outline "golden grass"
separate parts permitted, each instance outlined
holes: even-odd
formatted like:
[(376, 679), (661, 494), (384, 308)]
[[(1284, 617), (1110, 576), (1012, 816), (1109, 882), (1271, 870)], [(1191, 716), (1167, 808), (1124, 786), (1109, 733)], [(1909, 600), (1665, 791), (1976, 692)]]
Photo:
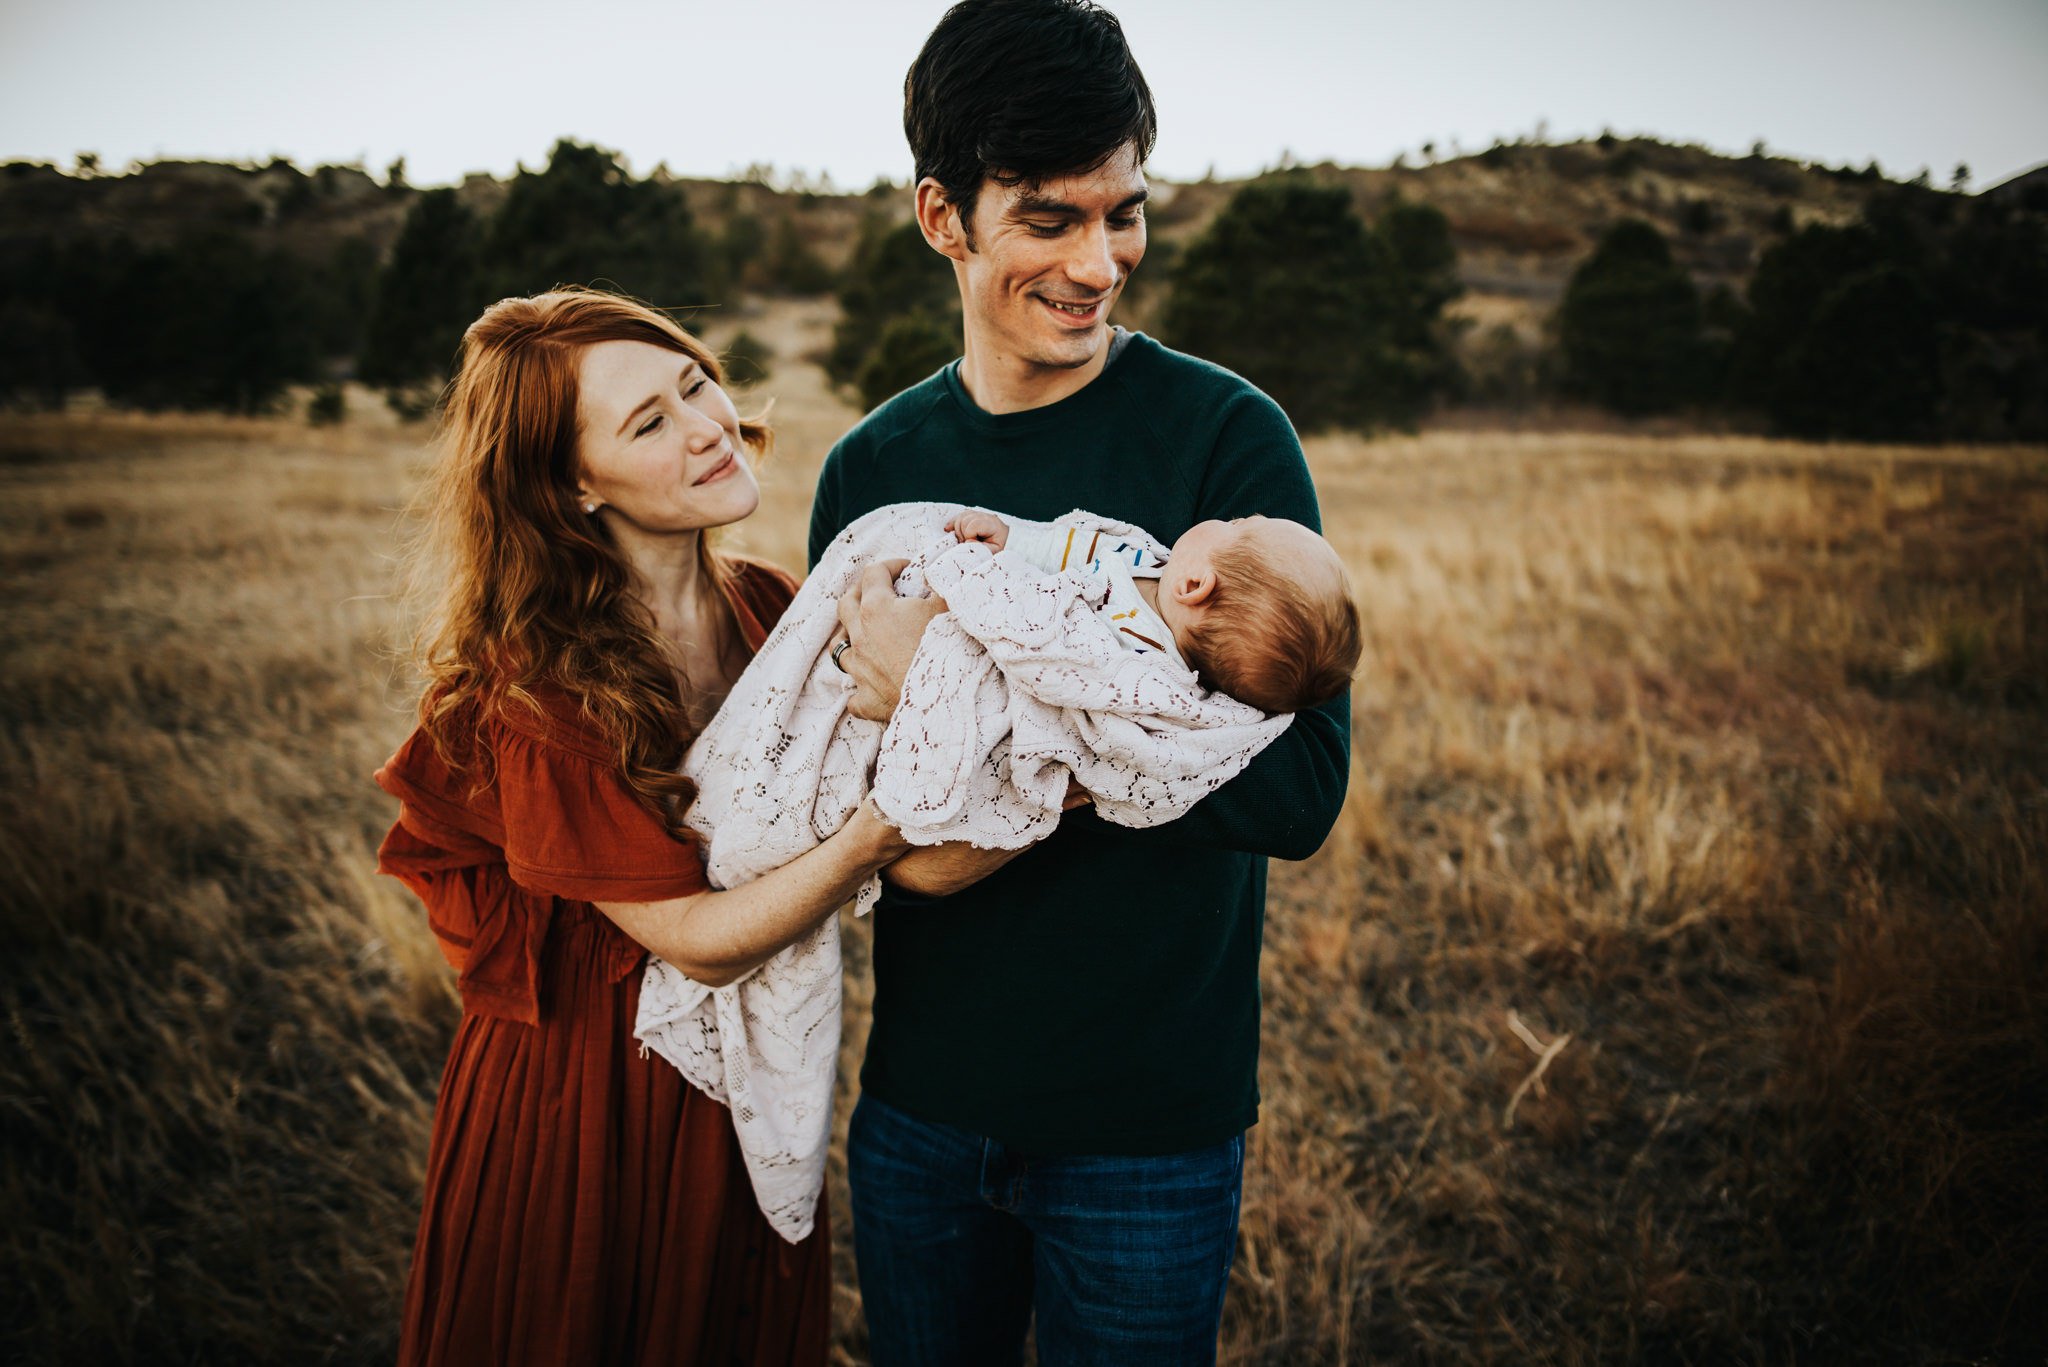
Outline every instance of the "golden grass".
[[(1230, 1363), (2013, 1360), (2042, 1332), (2048, 1217), (2048, 454), (2038, 449), (1816, 447), (1733, 438), (1439, 432), (1415, 438), (1311, 443), (1332, 538), (1351, 565), (1370, 625), (1349, 801), (1333, 839), (1307, 864), (1275, 867), (1265, 967), (1264, 1118), (1251, 1134), (1242, 1230), (1222, 1346)], [(389, 667), (399, 510), (416, 470), (417, 428), (109, 415), (7, 420), (0, 430), (0, 558), (11, 590), (0, 641), (0, 889), (11, 953), (4, 981), (6, 1348), (24, 1361), (388, 1360), (437, 1074), (457, 1005), (416, 906), (368, 866), (391, 809), (368, 776), (409, 727), (407, 686)], [(746, 546), (799, 565), (811, 474), (850, 415), (796, 357), (821, 340), (828, 316), (804, 305), (740, 323), (772, 342), (782, 450)], [(839, 1358), (864, 1360), (838, 1155)], [(863, 928), (852, 930), (846, 1061), (858, 1060), (869, 998)]]

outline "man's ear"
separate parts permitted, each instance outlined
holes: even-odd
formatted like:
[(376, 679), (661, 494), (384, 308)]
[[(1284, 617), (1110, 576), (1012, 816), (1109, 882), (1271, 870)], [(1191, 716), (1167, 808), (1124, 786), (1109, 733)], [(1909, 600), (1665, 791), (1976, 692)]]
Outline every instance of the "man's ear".
[(1197, 571), (1173, 576), (1171, 584), (1171, 595), (1175, 601), (1185, 607), (1195, 607), (1206, 603), (1213, 595), (1217, 581), (1213, 568), (1206, 566)]
[(969, 251), (966, 225), (962, 224), (959, 208), (949, 200), (940, 184), (932, 177), (924, 177), (915, 188), (915, 219), (926, 241), (935, 250), (956, 261), (965, 261)]

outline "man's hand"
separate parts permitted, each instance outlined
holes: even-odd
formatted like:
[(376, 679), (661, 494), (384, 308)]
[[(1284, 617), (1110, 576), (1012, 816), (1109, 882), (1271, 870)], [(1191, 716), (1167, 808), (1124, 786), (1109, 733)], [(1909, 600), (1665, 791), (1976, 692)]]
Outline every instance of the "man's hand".
[(980, 542), (999, 552), (1006, 545), (1009, 527), (1005, 520), (991, 513), (973, 509), (964, 509), (944, 525), (943, 530), (952, 531), (960, 542)]
[(858, 688), (848, 707), (855, 716), (886, 723), (899, 702), (902, 683), (927, 624), (948, 607), (943, 599), (933, 596), (916, 599), (898, 597), (892, 582), (910, 562), (903, 558), (869, 564), (853, 587), (839, 599), (838, 612), (849, 646), (837, 654), (838, 663), (854, 680)]

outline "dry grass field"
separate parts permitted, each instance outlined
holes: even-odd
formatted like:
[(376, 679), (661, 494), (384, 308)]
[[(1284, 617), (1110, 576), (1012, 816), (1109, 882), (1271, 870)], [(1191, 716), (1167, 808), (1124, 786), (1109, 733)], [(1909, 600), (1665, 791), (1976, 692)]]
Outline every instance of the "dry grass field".
[[(1310, 447), (1332, 537), (1351, 566), (1370, 625), (1349, 804), (1334, 838), (1306, 865), (1275, 867), (1265, 964), (1264, 1118), (1254, 1131), (1223, 1351), (1232, 1364), (2039, 1361), (2048, 1281), (2048, 451), (2028, 449), (1810, 447), (1741, 438), (1442, 431), (1386, 440), (1318, 439)], [(424, 436), (365, 408), (339, 429), (275, 420), (85, 416), (0, 419), (0, 916), (6, 939), (0, 1072), (2, 1354), (19, 1362), (380, 1362), (390, 1358), (437, 1073), (458, 1007), (416, 905), (370, 865), (393, 808), (368, 777), (409, 728), (410, 685), (392, 659), (399, 518)], [(796, 566), (811, 474), (850, 417), (809, 367), (784, 359), (771, 379), (784, 446), (745, 544)], [(865, 1361), (841, 1184), (838, 1357)], [(803, 311), (746, 324), (789, 358), (816, 342), (822, 317)], [(868, 1003), (860, 928), (853, 930), (847, 1052), (857, 1060)]]

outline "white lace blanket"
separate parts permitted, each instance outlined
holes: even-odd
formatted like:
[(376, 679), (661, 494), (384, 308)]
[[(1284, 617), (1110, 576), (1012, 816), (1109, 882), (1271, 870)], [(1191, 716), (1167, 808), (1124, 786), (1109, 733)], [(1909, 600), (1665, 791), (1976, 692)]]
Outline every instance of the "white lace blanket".
[[(962, 840), (984, 848), (1018, 849), (1051, 833), (1073, 774), (1107, 820), (1135, 828), (1170, 822), (1237, 773), (1291, 721), (1202, 690), (1193, 673), (1163, 655), (1126, 653), (1094, 609), (1107, 586), (1077, 573), (1051, 574), (979, 545), (959, 545), (941, 528), (958, 504), (896, 504), (861, 517), (834, 541), (683, 763), (698, 789), (686, 823), (707, 837), (707, 868), (714, 887), (735, 888), (789, 861), (837, 831), (872, 785), (876, 807), (916, 845)], [(841, 994), (838, 921), (832, 917), (739, 982), (713, 990), (650, 957), (634, 1034), (730, 1110), (760, 1206), (772, 1227), (791, 1243), (808, 1235), (823, 1181), (840, 1027)], [(911, 556), (896, 585), (900, 594), (940, 593), (950, 608), (926, 629), (888, 728), (847, 714), (852, 681), (828, 660), (839, 631), (835, 605), (871, 561)], [(871, 878), (855, 904), (864, 914), (880, 892)], [(1144, 538), (1136, 529), (1105, 523), (1120, 536)]]

